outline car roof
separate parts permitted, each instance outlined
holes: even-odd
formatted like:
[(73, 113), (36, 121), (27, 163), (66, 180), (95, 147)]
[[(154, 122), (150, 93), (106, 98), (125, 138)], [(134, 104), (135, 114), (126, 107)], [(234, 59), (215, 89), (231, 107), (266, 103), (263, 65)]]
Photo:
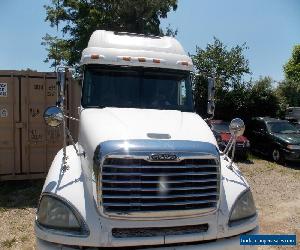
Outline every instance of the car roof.
[(268, 123), (269, 122), (288, 122), (287, 120), (283, 120), (275, 118), (267, 117), (256, 117), (252, 118), (252, 120), (256, 120), (263, 121)]

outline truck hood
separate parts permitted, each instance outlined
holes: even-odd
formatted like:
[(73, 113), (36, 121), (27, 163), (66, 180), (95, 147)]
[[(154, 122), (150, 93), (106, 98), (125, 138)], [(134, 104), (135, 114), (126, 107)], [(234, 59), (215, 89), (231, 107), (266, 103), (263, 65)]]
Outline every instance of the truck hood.
[(282, 134), (284, 133), (275, 133), (274, 136), (286, 142), (286, 143), (293, 144), (300, 144), (300, 134), (298, 133)]
[(110, 140), (152, 139), (153, 140), (159, 139), (174, 140), (184, 140), (208, 142), (217, 145), (214, 135), (206, 123), (201, 117), (194, 113), (171, 110), (138, 109), (130, 108), (104, 108), (102, 109), (90, 108), (81, 110), (80, 121), (79, 144), (83, 146), (87, 154), (92, 157), (95, 149), (99, 143)]

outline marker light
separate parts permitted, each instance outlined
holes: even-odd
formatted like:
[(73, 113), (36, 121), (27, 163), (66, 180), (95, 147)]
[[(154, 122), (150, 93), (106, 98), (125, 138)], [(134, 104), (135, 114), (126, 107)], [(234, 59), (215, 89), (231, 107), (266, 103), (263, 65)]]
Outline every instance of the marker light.
[(146, 58), (142, 57), (139, 57), (138, 60), (140, 62), (146, 62)]
[(92, 54), (91, 57), (91, 59), (99, 59), (101, 57), (97, 54)]
[(186, 61), (177, 61), (177, 64), (182, 64), (180, 65), (188, 66), (190, 64)]
[(127, 56), (125, 56), (121, 58), (125, 61), (131, 61), (131, 57)]

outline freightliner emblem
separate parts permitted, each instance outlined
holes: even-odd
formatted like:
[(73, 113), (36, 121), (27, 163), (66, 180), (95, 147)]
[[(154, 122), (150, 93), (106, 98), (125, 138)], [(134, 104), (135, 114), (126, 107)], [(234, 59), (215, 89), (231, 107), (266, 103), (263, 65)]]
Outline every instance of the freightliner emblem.
[(177, 161), (178, 159), (177, 155), (173, 154), (163, 153), (154, 153), (156, 154), (152, 154), (149, 156), (149, 160), (152, 161)]

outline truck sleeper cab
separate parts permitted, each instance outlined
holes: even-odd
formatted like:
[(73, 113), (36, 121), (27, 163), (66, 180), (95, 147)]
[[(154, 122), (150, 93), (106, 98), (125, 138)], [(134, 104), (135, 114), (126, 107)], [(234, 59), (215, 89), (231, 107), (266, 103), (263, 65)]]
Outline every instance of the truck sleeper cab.
[[(92, 34), (87, 48), (83, 51), (81, 63), (84, 71), (80, 112), (78, 143), (63, 148), (56, 156), (50, 169), (43, 188), (38, 208), (35, 226), (37, 249), (153, 249), (246, 249), (240, 244), (239, 235), (244, 234), (253, 234), (258, 232), (258, 219), (252, 195), (249, 186), (236, 165), (231, 163), (230, 159), (219, 150), (212, 132), (203, 119), (194, 112), (191, 80), (192, 62), (177, 40), (169, 37), (156, 37), (99, 30)], [(54, 124), (56, 117), (49, 115), (46, 122)], [(59, 120), (64, 114), (60, 113)]]

